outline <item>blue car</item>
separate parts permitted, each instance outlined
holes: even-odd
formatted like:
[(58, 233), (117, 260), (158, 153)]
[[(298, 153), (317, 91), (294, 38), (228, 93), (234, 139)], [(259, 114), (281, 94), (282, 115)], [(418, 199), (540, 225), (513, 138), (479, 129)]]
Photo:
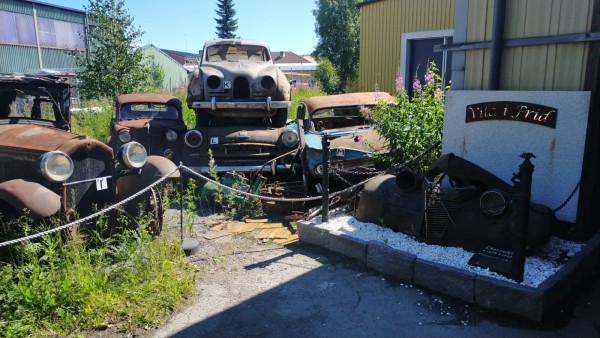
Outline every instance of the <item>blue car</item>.
[(394, 97), (387, 93), (381, 92), (361, 92), (355, 93), (313, 97), (302, 100), (299, 104), (297, 111), (297, 120), (301, 120), (301, 157), (304, 174), (304, 181), (320, 181), (322, 176), (322, 137), (324, 132), (328, 133), (330, 140), (329, 155), (332, 173), (329, 178), (347, 178), (362, 169), (371, 168), (375, 165), (374, 155), (379, 152), (385, 152), (387, 148), (387, 142), (381, 135), (368, 124), (366, 117), (370, 108), (382, 102), (390, 104), (394, 103)]

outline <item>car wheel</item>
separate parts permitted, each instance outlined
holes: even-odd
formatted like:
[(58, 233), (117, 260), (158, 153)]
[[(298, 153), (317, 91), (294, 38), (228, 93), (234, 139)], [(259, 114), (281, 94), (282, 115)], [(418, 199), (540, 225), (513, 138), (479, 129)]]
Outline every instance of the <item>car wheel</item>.
[(282, 127), (286, 125), (288, 112), (287, 108), (280, 108), (276, 110), (276, 114), (273, 117), (273, 123), (274, 127)]
[(155, 188), (151, 188), (149, 192), (149, 198), (147, 204), (146, 212), (150, 214), (152, 218), (149, 222), (147, 229), (152, 236), (156, 236), (160, 234), (162, 230), (163, 218), (163, 211), (162, 198), (159, 190)]

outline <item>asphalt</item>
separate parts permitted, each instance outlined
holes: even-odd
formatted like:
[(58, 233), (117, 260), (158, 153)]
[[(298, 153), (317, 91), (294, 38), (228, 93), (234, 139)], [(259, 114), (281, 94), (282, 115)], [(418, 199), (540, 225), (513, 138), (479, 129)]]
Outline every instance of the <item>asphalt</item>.
[(214, 271), (199, 281), (197, 297), (170, 319), (166, 325), (147, 336), (152, 337), (467, 337), (600, 337), (600, 281), (597, 273), (572, 297), (563, 302), (541, 322), (535, 322), (504, 312), (486, 310), (464, 302), (378, 274), (354, 260), (310, 244), (297, 243), (286, 246), (259, 246), (254, 250), (236, 253), (227, 258), (226, 270)]

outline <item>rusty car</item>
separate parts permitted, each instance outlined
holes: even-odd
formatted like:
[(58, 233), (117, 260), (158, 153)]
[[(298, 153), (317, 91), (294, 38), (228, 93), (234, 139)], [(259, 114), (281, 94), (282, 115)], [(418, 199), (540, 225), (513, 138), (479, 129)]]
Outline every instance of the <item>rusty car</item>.
[(143, 93), (120, 94), (116, 99), (110, 127), (110, 134), (106, 143), (115, 151), (128, 142), (133, 141), (140, 143), (145, 147), (149, 155), (163, 156), (176, 163), (183, 162), (184, 147), (195, 147), (202, 136), (193, 131), (189, 131), (183, 119), (181, 100), (174, 96), (165, 94)]
[(304, 182), (319, 184), (323, 173), (323, 149), (322, 142), (325, 134), (330, 141), (329, 148), (329, 156), (331, 171), (335, 174), (330, 176), (330, 179), (342, 178), (347, 181), (354, 172), (375, 167), (376, 161), (375, 154), (387, 151), (387, 141), (368, 123), (366, 113), (369, 108), (381, 103), (394, 104), (394, 97), (387, 93), (381, 92), (360, 92), (352, 93), (312, 97), (301, 100), (297, 110), (297, 122), (300, 126), (300, 146), (302, 167), (304, 174)]
[(152, 213), (155, 219), (151, 231), (159, 233), (162, 220), (162, 208), (158, 189), (154, 188), (138, 196), (138, 192), (166, 174), (173, 172), (172, 176), (177, 176), (176, 166), (166, 158), (148, 155), (146, 150), (139, 142), (128, 142), (121, 145), (116, 152), (100, 141), (71, 132), (70, 86), (65, 76), (41, 74), (0, 74), (0, 214), (4, 220), (14, 219), (26, 212), (30, 217), (37, 219), (57, 215), (64, 222), (87, 216), (105, 207), (136, 195), (126, 206), (126, 211), (133, 213), (141, 210)]
[(261, 121), (265, 124), (275, 127), (283, 127), (287, 120), (287, 112), (290, 105), (290, 85), (285, 75), (273, 62), (268, 45), (263, 41), (248, 39), (217, 39), (206, 42), (203, 48), (201, 62), (198, 68), (194, 70), (188, 85), (187, 103), (189, 107), (195, 109), (197, 114), (197, 125), (202, 126), (221, 124), (248, 124), (248, 121)]

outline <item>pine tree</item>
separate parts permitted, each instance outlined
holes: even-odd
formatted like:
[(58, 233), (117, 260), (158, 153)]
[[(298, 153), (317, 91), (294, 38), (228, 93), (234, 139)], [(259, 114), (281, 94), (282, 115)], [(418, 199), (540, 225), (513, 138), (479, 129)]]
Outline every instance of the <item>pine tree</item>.
[(217, 24), (217, 29), (216, 33), (219, 38), (236, 38), (235, 32), (237, 29), (237, 19), (234, 19), (236, 12), (234, 8), (233, 0), (218, 0), (217, 4), (218, 8), (215, 12), (216, 12), (218, 16), (215, 20)]

